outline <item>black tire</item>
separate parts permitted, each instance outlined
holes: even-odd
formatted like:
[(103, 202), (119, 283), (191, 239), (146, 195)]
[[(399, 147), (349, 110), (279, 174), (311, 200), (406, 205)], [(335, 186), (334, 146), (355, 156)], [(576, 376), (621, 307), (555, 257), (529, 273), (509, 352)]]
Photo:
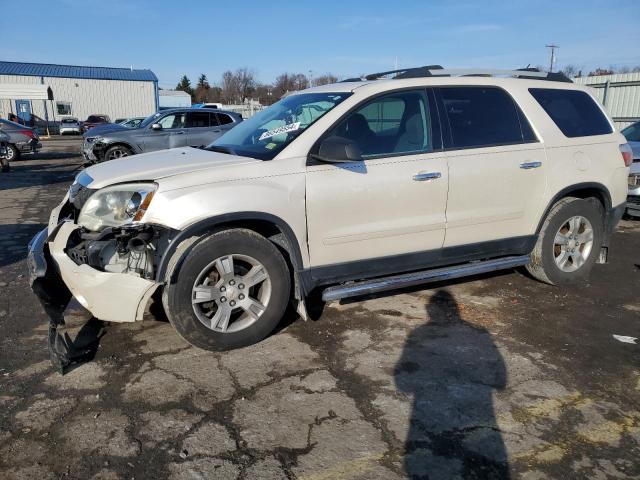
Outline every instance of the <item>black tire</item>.
[[(537, 242), (531, 255), (530, 263), (526, 266), (529, 273), (537, 279), (543, 282), (554, 285), (562, 285), (581, 282), (587, 280), (590, 273), (598, 258), (602, 244), (604, 227), (604, 212), (601, 203), (595, 199), (582, 199), (570, 197), (559, 200), (550, 210), (541, 229)], [(558, 247), (555, 240), (556, 235), (559, 231), (571, 218), (576, 216), (581, 216), (588, 220), (592, 227), (593, 235), (593, 242), (590, 251), (584, 260), (583, 264), (574, 271), (564, 271), (557, 265), (555, 257)]]
[(104, 152), (103, 160), (106, 161), (112, 160), (118, 158), (122, 158), (133, 155), (133, 151), (129, 148), (123, 145), (115, 145), (109, 148)]
[(6, 159), (8, 163), (19, 160), (21, 155), (21, 153), (17, 148), (16, 146), (12, 144), (8, 144), (7, 149), (7, 157)]
[[(168, 272), (167, 284), (163, 294), (163, 301), (168, 318), (180, 335), (190, 344), (203, 349), (215, 351), (229, 350), (246, 346), (259, 342), (271, 333), (277, 326), (284, 314), (289, 301), (291, 288), (290, 273), (285, 260), (277, 247), (265, 238), (251, 230), (241, 229), (233, 229), (220, 231), (196, 242), (181, 262), (172, 262), (173, 272)], [(268, 274), (271, 284), (271, 293), (265, 310), (254, 323), (241, 330), (234, 332), (218, 332), (204, 325), (195, 313), (192, 303), (193, 288), (201, 272), (216, 259), (226, 255), (243, 255), (251, 257), (261, 263)]]

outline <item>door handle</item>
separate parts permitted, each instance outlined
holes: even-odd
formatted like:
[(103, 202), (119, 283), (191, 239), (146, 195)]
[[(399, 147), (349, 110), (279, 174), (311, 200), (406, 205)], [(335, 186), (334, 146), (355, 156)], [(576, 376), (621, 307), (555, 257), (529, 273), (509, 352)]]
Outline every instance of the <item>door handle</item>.
[(185, 134), (185, 132), (183, 131), (179, 131), (177, 132), (176, 133), (176, 134), (181, 135)]
[(536, 161), (532, 161), (534, 162), (527, 162), (520, 164), (520, 168), (523, 169), (531, 169), (538, 168), (542, 166), (542, 162)]
[(441, 178), (441, 176), (442, 176), (440, 172), (431, 172), (427, 173), (419, 173), (413, 176), (413, 180), (416, 181), (427, 181)]

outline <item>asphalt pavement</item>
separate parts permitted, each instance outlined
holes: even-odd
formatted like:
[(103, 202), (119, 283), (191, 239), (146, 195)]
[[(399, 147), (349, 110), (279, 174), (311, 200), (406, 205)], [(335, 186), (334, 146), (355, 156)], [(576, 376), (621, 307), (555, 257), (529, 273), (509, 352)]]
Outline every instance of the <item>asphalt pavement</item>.
[(12, 172), (0, 175), (0, 385), (0, 478), (142, 479), (147, 478), (284, 479), (515, 478), (532, 479), (640, 479), (640, 345), (621, 341), (640, 336), (640, 222), (623, 220), (612, 239), (609, 265), (596, 265), (589, 283), (561, 289), (539, 283), (518, 270), (320, 306), (318, 320), (305, 322), (290, 314), (276, 334), (253, 347), (216, 354), (191, 347), (179, 338), (155, 304), (141, 323), (107, 324), (93, 318), (76, 303), (66, 313), (70, 338), (94, 347), (94, 354), (63, 377), (49, 365), (46, 343), (46, 316), (28, 286), (25, 263), (28, 240), (45, 226), (50, 210), (60, 201), (82, 163), (77, 139), (49, 141), (41, 153), (12, 164)]

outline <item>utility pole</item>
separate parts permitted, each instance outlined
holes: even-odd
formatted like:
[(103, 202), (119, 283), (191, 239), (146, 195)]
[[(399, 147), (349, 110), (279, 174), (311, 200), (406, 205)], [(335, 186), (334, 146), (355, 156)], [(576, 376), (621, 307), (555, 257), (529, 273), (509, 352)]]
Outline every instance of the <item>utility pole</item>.
[(556, 63), (556, 59), (555, 50), (559, 48), (559, 46), (553, 44), (545, 45), (547, 46), (545, 47), (550, 49), (550, 63), (549, 72), (553, 72), (554, 64)]

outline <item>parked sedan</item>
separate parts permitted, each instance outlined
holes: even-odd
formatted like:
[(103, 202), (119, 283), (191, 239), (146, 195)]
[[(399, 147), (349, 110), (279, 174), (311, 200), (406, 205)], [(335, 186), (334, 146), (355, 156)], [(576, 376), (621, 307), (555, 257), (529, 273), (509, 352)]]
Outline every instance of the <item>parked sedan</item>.
[(20, 124), (3, 119), (0, 119), (0, 129), (9, 136), (9, 141), (7, 149), (7, 159), (9, 162), (17, 160), (23, 153), (35, 153), (43, 146), (39, 141), (39, 137), (34, 129)]
[(101, 114), (94, 114), (88, 116), (87, 120), (83, 124), (83, 131), (85, 132), (99, 125), (103, 125), (112, 123), (109, 116)]
[(85, 159), (91, 162), (96, 162), (124, 157), (139, 153), (172, 148), (191, 146), (198, 147), (206, 146), (242, 121), (242, 117), (234, 112), (202, 108), (195, 110), (188, 108), (161, 111), (148, 117), (136, 128), (128, 128), (121, 126), (117, 129), (101, 130), (96, 130), (96, 136), (91, 132), (84, 135), (83, 152)]
[(77, 118), (71, 117), (68, 117), (61, 119), (60, 123), (59, 130), (60, 135), (71, 134), (78, 135), (82, 133), (82, 127), (80, 123)]
[(621, 131), (627, 140), (633, 151), (633, 162), (630, 167), (629, 182), (629, 188), (627, 200), (627, 214), (636, 217), (640, 217), (640, 122), (636, 122)]

